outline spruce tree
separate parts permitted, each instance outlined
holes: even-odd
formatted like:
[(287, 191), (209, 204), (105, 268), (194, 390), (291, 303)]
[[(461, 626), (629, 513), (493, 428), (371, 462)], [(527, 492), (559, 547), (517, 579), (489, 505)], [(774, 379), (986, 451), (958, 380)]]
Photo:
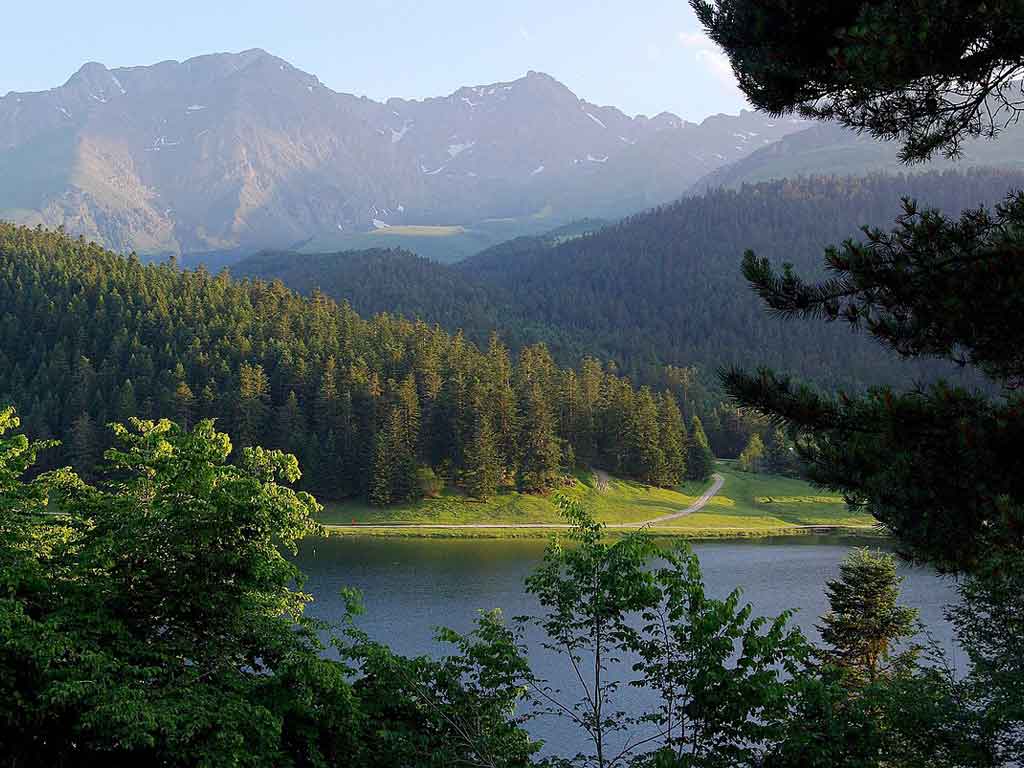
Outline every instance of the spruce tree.
[(497, 490), (501, 472), (500, 453), (497, 438), (491, 424), (490, 418), (482, 414), (478, 419), (477, 426), (472, 439), (465, 452), (464, 484), (469, 494), (475, 498), (485, 500), (494, 495)]
[(124, 422), (131, 418), (139, 415), (134, 386), (130, 379), (126, 379), (123, 383), (118, 393), (116, 412), (117, 420)]
[(239, 372), (238, 394), (235, 436), (241, 446), (246, 447), (256, 445), (262, 442), (269, 411), (269, 380), (261, 365), (243, 363)]
[(669, 392), (663, 392), (659, 399), (659, 442), (664, 462), (662, 475), (656, 483), (665, 487), (675, 486), (682, 482), (686, 472), (686, 435), (681, 412), (673, 395)]
[(854, 549), (840, 565), (840, 578), (825, 582), (829, 611), (821, 620), (818, 630), (827, 646), (823, 658), (848, 672), (853, 681), (873, 682), (880, 674), (896, 673), (915, 656), (916, 650), (912, 647), (894, 655), (895, 646), (916, 634), (918, 611), (898, 604), (901, 579), (897, 574), (895, 558), (889, 554), (872, 552), (866, 549)]
[(665, 473), (665, 457), (661, 447), (658, 406), (649, 388), (645, 387), (636, 395), (630, 417), (630, 451), (629, 474), (649, 484), (661, 483)]
[(701, 422), (700, 417), (694, 416), (691, 425), (687, 457), (687, 479), (704, 482), (709, 479), (714, 469), (714, 458)]
[(195, 411), (196, 403), (194, 394), (188, 385), (185, 381), (180, 381), (177, 385), (174, 394), (174, 416), (177, 423), (185, 430), (189, 430), (195, 421)]
[(542, 491), (553, 486), (558, 478), (561, 450), (555, 429), (555, 419), (551, 406), (538, 383), (534, 383), (527, 390), (523, 407), (523, 421), (520, 433), (520, 455), (519, 484), (522, 489), (528, 491)]
[(298, 453), (300, 448), (304, 444), (306, 429), (302, 412), (295, 391), (291, 390), (283, 404), (276, 409), (274, 421), (274, 446), (292, 453)]
[(88, 412), (82, 412), (73, 422), (71, 427), (68, 450), (68, 456), (73, 467), (84, 477), (88, 479), (94, 476), (97, 462), (100, 456), (99, 441), (96, 427)]
[(385, 506), (391, 503), (392, 467), (393, 468), (391, 450), (393, 444), (386, 429), (382, 429), (375, 434), (372, 455), (373, 459), (372, 472), (369, 484), (369, 501), (373, 504), (379, 506)]

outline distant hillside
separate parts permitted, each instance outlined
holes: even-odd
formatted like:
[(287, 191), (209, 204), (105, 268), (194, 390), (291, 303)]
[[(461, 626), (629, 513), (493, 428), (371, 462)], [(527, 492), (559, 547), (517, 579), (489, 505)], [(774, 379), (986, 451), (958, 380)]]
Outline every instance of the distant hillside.
[(646, 381), (658, 380), (661, 364), (697, 365), (709, 372), (722, 365), (768, 363), (825, 384), (858, 387), (885, 382), (905, 383), (939, 370), (927, 364), (906, 365), (845, 327), (783, 321), (768, 316), (739, 273), (740, 258), (747, 247), (808, 274), (820, 273), (824, 246), (858, 235), (862, 223), (891, 228), (902, 196), (909, 195), (928, 205), (952, 211), (1001, 199), (1009, 188), (1024, 186), (1023, 172), (979, 171), (856, 178), (825, 178), (763, 183), (682, 200), (559, 244), (542, 238), (522, 238), (493, 248), (450, 268), (405, 253), (380, 250), (362, 254), (306, 255), (267, 255), (243, 263), (239, 273), (277, 278), (304, 292), (318, 287), (333, 297), (350, 300), (359, 312), (401, 311), (482, 338), (495, 328), (514, 344), (544, 339), (566, 363), (586, 353), (614, 358), (624, 370)]
[[(449, 261), (519, 234), (532, 234), (583, 216), (617, 217), (678, 197), (701, 176), (803, 126), (795, 121), (774, 121), (755, 113), (713, 116), (696, 125), (669, 114), (629, 117), (617, 109), (585, 102), (549, 75), (533, 72), (513, 81), (461, 88), (450, 95), (418, 101), (391, 99), (384, 103), (330, 90), (315, 77), (262, 50), (216, 54), (146, 66), (110, 69), (98, 63), (87, 63), (63, 85), (44, 92), (8, 94), (0, 99), (0, 219), (67, 228), (116, 249), (149, 254), (227, 254), (306, 243), (308, 251), (405, 244)], [(432, 231), (400, 230), (428, 226)]]
[(834, 124), (822, 124), (791, 134), (740, 159), (711, 172), (694, 184), (690, 191), (696, 194), (720, 187), (736, 187), (741, 184), (802, 176), (861, 176), (874, 172), (902, 173), (948, 170), (966, 170), (979, 167), (1024, 169), (1024, 126), (1010, 124), (995, 141), (983, 139), (965, 142), (962, 157), (952, 160), (938, 157), (925, 164), (908, 167), (899, 162), (897, 143), (881, 142)]

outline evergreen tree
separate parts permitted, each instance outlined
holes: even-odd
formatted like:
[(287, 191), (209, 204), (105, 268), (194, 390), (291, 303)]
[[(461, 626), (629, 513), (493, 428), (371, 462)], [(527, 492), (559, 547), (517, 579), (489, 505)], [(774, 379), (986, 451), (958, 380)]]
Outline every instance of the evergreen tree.
[(539, 383), (534, 383), (527, 388), (523, 405), (523, 415), (520, 436), (520, 455), (519, 484), (522, 489), (528, 491), (542, 491), (553, 486), (559, 475), (559, 463), (561, 456), (561, 450), (555, 430), (555, 418), (550, 405)]
[(711, 450), (699, 416), (693, 416), (688, 444), (687, 461), (687, 479), (704, 482), (710, 478), (714, 468), (714, 457)]
[[(374, 438), (372, 475), (369, 486), (369, 501), (373, 504), (379, 506), (385, 506), (391, 503), (392, 499), (391, 493), (393, 465), (392, 449), (393, 443), (393, 431), (396, 427), (389, 418), (386, 428), (378, 431)], [(398, 417), (393, 411), (392, 416)], [(392, 433), (389, 434), (389, 427)]]
[[(863, 331), (904, 360), (939, 359), (965, 367), (988, 380), (986, 389), (940, 382), (900, 392), (880, 387), (859, 395), (826, 395), (766, 368), (752, 373), (734, 370), (723, 376), (726, 390), (734, 399), (809, 438), (802, 446), (811, 479), (860, 502), (897, 537), (906, 552), (948, 570), (971, 572), (999, 551), (1018, 552), (1024, 549), (1024, 469), (1017, 446), (1024, 435), (1019, 389), (1024, 382), (1021, 229), (1024, 224), (1024, 194), (1013, 192), (993, 210), (969, 208), (956, 219), (919, 207), (905, 188), (903, 208), (892, 231), (865, 226), (863, 241), (849, 239), (825, 250), (827, 281), (802, 279), (790, 262), (776, 269), (768, 259), (749, 250), (743, 256), (742, 273), (771, 310), (785, 317), (842, 322)], [(1016, 0), (909, 4), (901, 2), (762, 2), (758, 0), (690, 0), (709, 37), (724, 48), (742, 89), (754, 105), (773, 114), (797, 113), (838, 123), (883, 140), (898, 140), (903, 161), (922, 162), (938, 152), (954, 158), (967, 137), (994, 136), (1021, 114), (1019, 99), (1024, 47), (1021, 4)]]
[(465, 465), (463, 473), (465, 486), (470, 495), (481, 500), (486, 500), (497, 492), (501, 471), (501, 458), (497, 437), (487, 416), (483, 413), (478, 419), (477, 426), (472, 439), (466, 450)]
[(134, 387), (130, 379), (126, 379), (120, 388), (118, 393), (116, 411), (116, 416), (119, 421), (126, 421), (133, 417), (138, 416), (138, 407), (136, 399)]
[(630, 417), (630, 457), (629, 474), (649, 484), (656, 484), (662, 481), (666, 471), (665, 457), (661, 447), (658, 406), (649, 388), (645, 387), (636, 395)]
[(196, 402), (193, 392), (185, 381), (180, 381), (177, 385), (174, 394), (174, 416), (177, 423), (187, 430), (191, 428), (195, 420), (195, 414)]
[(409, 373), (402, 382), (397, 392), (397, 406), (400, 411), (400, 417), (404, 426), (404, 447), (406, 452), (415, 463), (420, 442), (419, 438), (420, 432), (420, 409), (415, 374)]
[(495, 436), (503, 465), (513, 473), (517, 458), (518, 422), (517, 401), (513, 383), (513, 369), (508, 350), (496, 334), (491, 334), (487, 354), (490, 391), (488, 405), (493, 415)]
[(663, 474), (656, 483), (665, 487), (672, 487), (681, 483), (686, 475), (686, 449), (687, 439), (681, 412), (673, 395), (669, 392), (663, 392), (659, 399), (659, 441), (664, 463)]
[(830, 610), (822, 619), (818, 629), (827, 646), (824, 656), (830, 662), (846, 670), (854, 681), (873, 682), (881, 674), (900, 670), (916, 656), (915, 648), (911, 648), (893, 656), (896, 645), (916, 634), (918, 611), (898, 604), (901, 579), (897, 574), (895, 558), (890, 554), (873, 553), (866, 549), (854, 549), (840, 565), (840, 578), (826, 582), (826, 593)]
[(236, 437), (243, 447), (259, 444), (262, 440), (267, 422), (270, 395), (268, 378), (261, 365), (243, 363), (239, 372), (237, 411), (235, 431)]
[(276, 409), (274, 423), (274, 443), (276, 447), (297, 454), (302, 452), (300, 447), (304, 445), (306, 437), (306, 427), (304, 423), (304, 417), (295, 391), (291, 390), (283, 404)]
[(96, 466), (100, 455), (99, 437), (94, 423), (88, 412), (82, 412), (74, 421), (71, 426), (69, 442), (69, 457), (74, 468), (85, 478), (94, 478)]

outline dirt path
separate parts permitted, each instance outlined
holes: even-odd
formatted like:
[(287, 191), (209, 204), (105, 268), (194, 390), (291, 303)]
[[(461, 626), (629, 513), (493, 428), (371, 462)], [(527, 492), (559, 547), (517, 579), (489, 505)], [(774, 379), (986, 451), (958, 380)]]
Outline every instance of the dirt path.
[[(565, 529), (571, 528), (567, 523), (488, 523), (442, 524), (420, 523), (399, 523), (383, 524), (367, 523), (351, 525), (329, 525), (328, 528), (341, 529), (373, 528), (418, 529)], [(687, 516), (702, 509), (721, 489), (725, 480), (719, 473), (713, 473), (712, 483), (704, 493), (688, 508), (644, 521), (631, 523), (615, 523), (605, 525), (610, 529), (619, 529), (638, 528)], [(608, 475), (600, 470), (594, 470), (595, 475), (598, 475), (598, 488), (600, 488), (602, 473), (607, 484)]]
[(683, 517), (687, 516), (702, 509), (721, 489), (724, 484), (724, 479), (722, 475), (715, 473), (712, 476), (713, 481), (710, 487), (688, 508), (669, 514), (638, 523), (626, 524), (621, 524), (621, 527), (642, 526), (674, 520)]

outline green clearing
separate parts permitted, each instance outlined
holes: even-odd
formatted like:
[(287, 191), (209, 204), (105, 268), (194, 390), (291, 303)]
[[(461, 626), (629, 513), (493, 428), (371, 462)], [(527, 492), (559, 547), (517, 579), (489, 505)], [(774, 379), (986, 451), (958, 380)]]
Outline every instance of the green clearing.
[(463, 227), (455, 225), (396, 225), (381, 228), (369, 233), (375, 236), (409, 236), (442, 237), (464, 234), (467, 230)]
[(654, 526), (684, 533), (689, 529), (734, 529), (738, 532), (770, 531), (795, 526), (830, 526), (846, 528), (869, 528), (875, 523), (869, 515), (849, 510), (841, 496), (828, 494), (802, 480), (773, 475), (745, 473), (738, 470), (732, 461), (719, 461), (716, 470), (726, 479), (723, 488), (703, 509), (685, 517)]
[(320, 235), (303, 244), (298, 251), (302, 253), (318, 253), (386, 247), (401, 247), (438, 262), (451, 263), (460, 261), (490, 247), (521, 236), (542, 234), (561, 224), (569, 224), (571, 220), (555, 217), (552, 208), (548, 207), (531, 215), (498, 219), (489, 219), (463, 224), (399, 224), (363, 232), (342, 232)]
[[(765, 535), (770, 533), (795, 532), (806, 526), (867, 529), (873, 522), (868, 516), (849, 511), (841, 497), (827, 495), (802, 480), (739, 472), (731, 462), (720, 462), (716, 470), (726, 479), (723, 487), (701, 511), (651, 526), (658, 533), (696, 537)], [(513, 526), (564, 523), (551, 497), (506, 491), (485, 502), (474, 500), (454, 489), (447, 489), (440, 497), (383, 509), (358, 501), (326, 503), (320, 520), (336, 533), (409, 536), (476, 537), (546, 536), (550, 532), (544, 528), (517, 529)], [(710, 484), (688, 484), (676, 489), (660, 489), (612, 477), (603, 488), (591, 472), (578, 472), (567, 492), (579, 499), (599, 521), (610, 524), (634, 524), (678, 512), (692, 505)], [(413, 525), (511, 526), (467, 529), (407, 527)]]

